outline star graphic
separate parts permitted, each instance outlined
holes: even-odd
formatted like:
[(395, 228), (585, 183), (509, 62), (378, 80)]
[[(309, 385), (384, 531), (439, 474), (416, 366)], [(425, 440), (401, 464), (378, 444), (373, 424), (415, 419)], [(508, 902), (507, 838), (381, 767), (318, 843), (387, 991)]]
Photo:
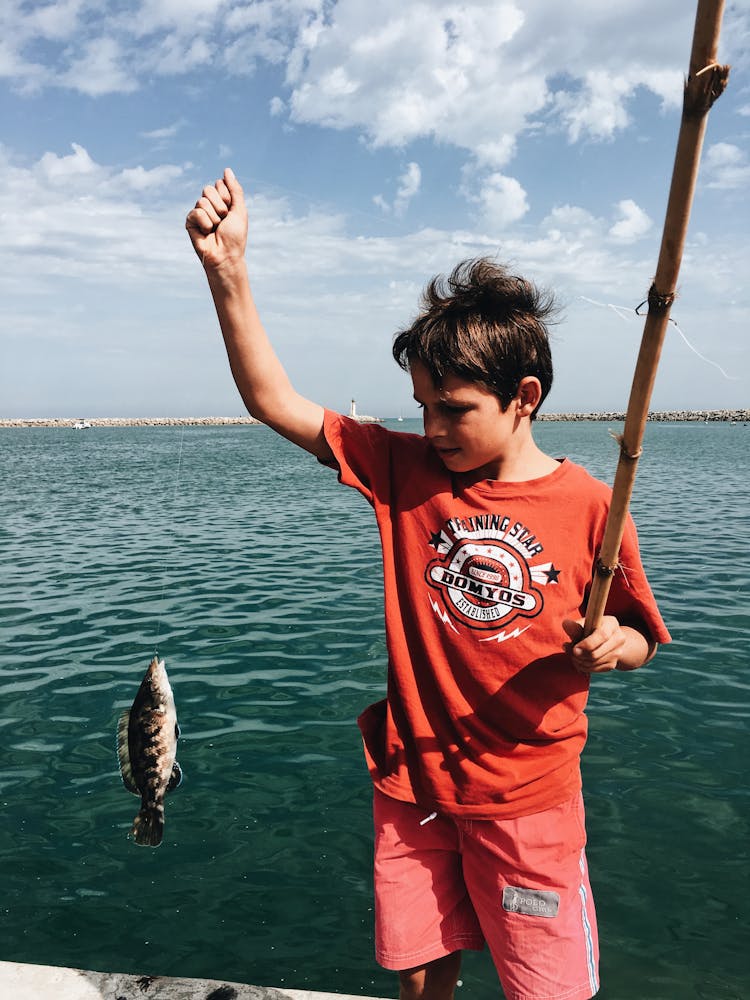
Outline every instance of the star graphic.
[(431, 536), (429, 544), (436, 550), (438, 550), (442, 542), (441, 532), (438, 531)]
[(547, 583), (557, 583), (561, 570), (555, 568), (554, 564), (550, 564), (550, 568), (545, 571), (547, 578)]

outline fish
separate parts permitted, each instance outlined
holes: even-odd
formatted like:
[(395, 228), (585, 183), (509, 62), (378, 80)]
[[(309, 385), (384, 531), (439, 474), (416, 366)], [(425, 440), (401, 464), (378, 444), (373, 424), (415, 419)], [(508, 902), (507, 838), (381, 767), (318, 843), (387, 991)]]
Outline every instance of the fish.
[(168, 678), (164, 660), (153, 656), (130, 709), (120, 715), (117, 733), (117, 744), (120, 773), (125, 787), (132, 793), (141, 797), (141, 807), (135, 818), (131, 833), (137, 845), (156, 847), (161, 843), (164, 831), (164, 797), (182, 782), (182, 771), (175, 758), (180, 729), (178, 725), (174, 697)]

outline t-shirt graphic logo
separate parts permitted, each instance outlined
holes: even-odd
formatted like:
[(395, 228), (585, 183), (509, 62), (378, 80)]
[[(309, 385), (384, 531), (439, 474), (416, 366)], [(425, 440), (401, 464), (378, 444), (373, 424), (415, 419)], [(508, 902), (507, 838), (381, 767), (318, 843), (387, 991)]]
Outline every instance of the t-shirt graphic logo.
[[(531, 571), (521, 545), (514, 539), (505, 540), (494, 535), (504, 535), (504, 531), (483, 534), (476, 530), (455, 532), (453, 541), (443, 532), (434, 536), (432, 544), (443, 556), (429, 563), (426, 572), (427, 583), (439, 590), (447, 611), (453, 619), (475, 629), (494, 629), (508, 624), (518, 617), (535, 617), (542, 610), (544, 601), (541, 591), (533, 584)], [(542, 545), (535, 545), (534, 554), (542, 549)]]

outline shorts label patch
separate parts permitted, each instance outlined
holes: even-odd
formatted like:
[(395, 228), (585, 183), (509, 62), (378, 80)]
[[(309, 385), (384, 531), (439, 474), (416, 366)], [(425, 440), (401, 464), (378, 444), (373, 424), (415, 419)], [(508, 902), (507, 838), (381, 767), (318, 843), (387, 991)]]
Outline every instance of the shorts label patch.
[(535, 916), (539, 916), (547, 918), (554, 918), (558, 913), (560, 897), (557, 892), (530, 889), (519, 887), (506, 886), (503, 890), (502, 905), (506, 911)]

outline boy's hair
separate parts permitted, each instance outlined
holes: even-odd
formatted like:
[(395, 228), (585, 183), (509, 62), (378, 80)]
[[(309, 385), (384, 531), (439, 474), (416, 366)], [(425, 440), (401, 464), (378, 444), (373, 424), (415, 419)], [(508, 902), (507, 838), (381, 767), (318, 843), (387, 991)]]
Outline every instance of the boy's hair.
[(509, 273), (507, 269), (485, 257), (459, 263), (447, 279), (437, 275), (427, 286), (422, 297), (422, 311), (410, 327), (397, 333), (393, 345), (393, 356), (401, 368), (408, 372), (410, 363), (417, 360), (427, 368), (437, 386), (447, 373), (480, 384), (498, 396), (504, 411), (518, 392), (520, 380), (527, 376), (538, 377), (542, 389), (541, 404), (551, 388), (553, 372), (546, 321), (553, 316), (555, 307), (552, 295), (539, 289), (532, 283)]

